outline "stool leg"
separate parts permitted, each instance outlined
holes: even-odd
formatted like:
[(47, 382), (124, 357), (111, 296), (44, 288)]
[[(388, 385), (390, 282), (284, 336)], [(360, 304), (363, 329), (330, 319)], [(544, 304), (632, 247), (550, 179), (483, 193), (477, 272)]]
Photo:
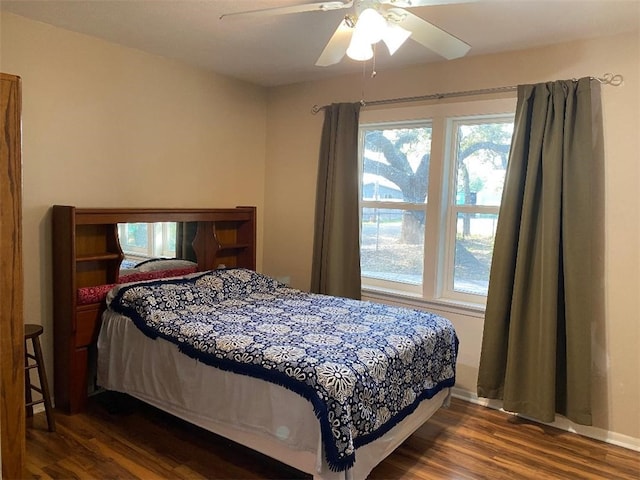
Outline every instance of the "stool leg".
[(50, 432), (55, 432), (55, 421), (50, 397), (49, 388), (44, 365), (44, 361), (40, 344), (38, 337), (33, 338), (34, 349), (34, 353), (36, 357), (38, 366), (37, 368), (41, 386), (45, 407), (46, 416), (47, 418), (48, 428)]
[(27, 355), (27, 342), (25, 342), (25, 399), (27, 407), (26, 408), (26, 417), (33, 417), (33, 406), (29, 405), (32, 401), (32, 395), (30, 375), (30, 369), (28, 368), (29, 362)]

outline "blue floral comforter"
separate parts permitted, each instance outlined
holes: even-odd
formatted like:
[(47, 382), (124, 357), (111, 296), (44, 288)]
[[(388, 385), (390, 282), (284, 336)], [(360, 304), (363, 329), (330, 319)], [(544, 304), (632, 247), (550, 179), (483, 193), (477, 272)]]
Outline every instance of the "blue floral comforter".
[(298, 393), (310, 401), (319, 420), (328, 466), (339, 472), (350, 468), (355, 461), (355, 449), (381, 436), (413, 411), (421, 401), (454, 384), (458, 341), (453, 326), (445, 318), (425, 312), (335, 297), (306, 293), (289, 288), (266, 276), (244, 269), (227, 269), (207, 272), (189, 277), (120, 286), (109, 303), (112, 310), (130, 317), (139, 329), (151, 338), (161, 337), (179, 346), (182, 352), (209, 365), (273, 382)]

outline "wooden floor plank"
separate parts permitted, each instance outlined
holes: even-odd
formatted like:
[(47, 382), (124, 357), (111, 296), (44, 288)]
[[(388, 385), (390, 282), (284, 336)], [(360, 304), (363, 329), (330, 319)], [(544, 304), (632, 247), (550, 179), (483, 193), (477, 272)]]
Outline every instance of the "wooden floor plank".
[[(121, 413), (109, 413), (99, 398), (93, 397), (87, 412), (71, 416), (56, 413), (57, 432), (48, 433), (44, 413), (35, 415), (27, 425), (27, 472), (33, 479), (173, 479), (177, 480), (232, 479), (307, 479), (311, 477), (274, 460), (135, 401)], [(640, 453), (525, 420), (518, 417), (453, 398), (450, 408), (441, 410), (373, 471), (369, 480), (503, 480), (537, 480), (541, 479), (568, 480), (640, 480)]]

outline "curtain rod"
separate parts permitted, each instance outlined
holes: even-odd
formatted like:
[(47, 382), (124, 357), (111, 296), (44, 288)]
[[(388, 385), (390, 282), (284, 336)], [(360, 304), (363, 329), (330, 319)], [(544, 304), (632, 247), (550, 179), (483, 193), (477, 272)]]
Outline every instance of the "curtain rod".
[[(401, 103), (405, 103), (432, 100), (438, 100), (446, 98), (481, 95), (509, 92), (517, 90), (517, 85), (506, 86), (465, 91), (438, 93), (426, 95), (377, 100), (369, 101), (361, 100), (360, 102), (363, 107)], [(615, 86), (620, 86), (623, 82), (623, 76), (619, 74), (606, 73), (601, 77), (590, 77), (591, 79), (603, 84)], [(320, 106), (316, 104), (311, 108), (311, 113), (315, 115), (320, 111), (329, 107), (329, 105)]]

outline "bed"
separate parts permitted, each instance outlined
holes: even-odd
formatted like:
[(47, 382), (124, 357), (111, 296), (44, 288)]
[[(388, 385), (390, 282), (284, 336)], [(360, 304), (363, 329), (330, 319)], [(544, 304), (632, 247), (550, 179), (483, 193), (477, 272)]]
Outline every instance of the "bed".
[(98, 343), (98, 384), (110, 390), (124, 392), (200, 426), (268, 454), (319, 479), (366, 478), (372, 468), (448, 400), (448, 390), (455, 382), (456, 335), (450, 323), (444, 318), (424, 312), (302, 292), (282, 285), (270, 278), (246, 269), (220, 269), (188, 276), (118, 286), (109, 292)]
[[(320, 479), (366, 478), (372, 469), (448, 401), (450, 388), (454, 383), (458, 339), (450, 322), (431, 313), (300, 292), (255, 271), (255, 208), (187, 211), (78, 209), (60, 206), (54, 219), (54, 251), (59, 253), (53, 274), (69, 264), (73, 270), (54, 291), (68, 294), (55, 302), (55, 338), (57, 370), (70, 362), (74, 368), (59, 371), (71, 377), (55, 384), (72, 413), (86, 405), (86, 393), (96, 386), (130, 395), (178, 417), (258, 451)], [(179, 265), (187, 270), (151, 268), (152, 272), (129, 272), (121, 278), (119, 268), (123, 255), (112, 238), (119, 222), (158, 220), (166, 215), (169, 220), (197, 221), (198, 233), (194, 242), (198, 266)], [(88, 253), (82, 250), (97, 248), (106, 253)], [(76, 249), (65, 252), (68, 242)]]

